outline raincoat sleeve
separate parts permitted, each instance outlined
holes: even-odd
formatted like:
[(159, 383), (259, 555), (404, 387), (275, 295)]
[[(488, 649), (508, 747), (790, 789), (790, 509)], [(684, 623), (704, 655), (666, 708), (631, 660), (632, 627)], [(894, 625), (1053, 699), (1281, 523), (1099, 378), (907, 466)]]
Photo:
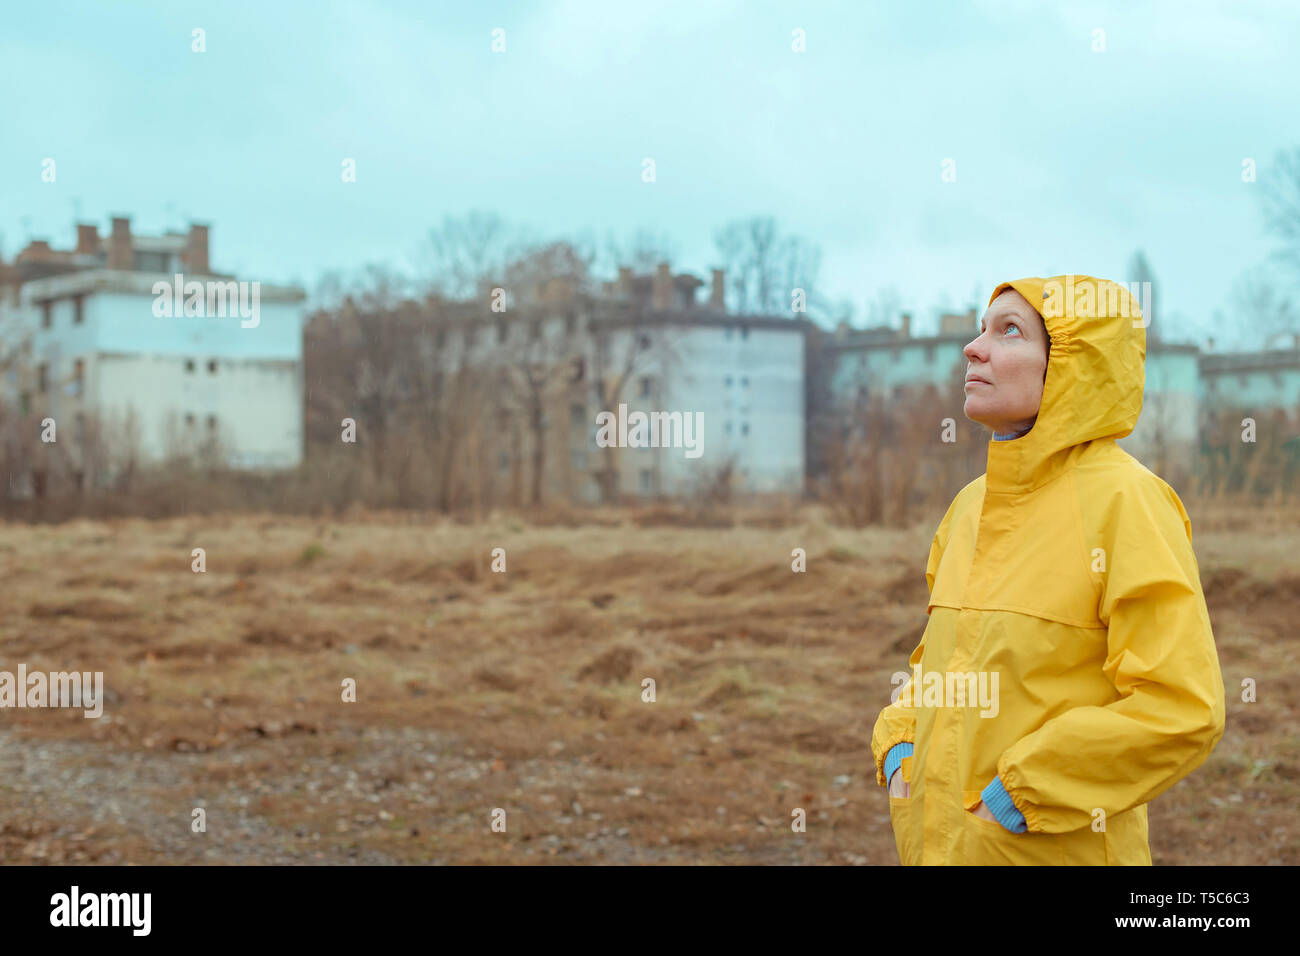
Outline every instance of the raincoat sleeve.
[[(872, 737), (872, 750), (877, 772), (877, 781), (880, 786), (889, 786), (884, 765), (891, 749), (900, 742), (914, 743), (916, 721), (912, 705), (911, 688), (912, 680), (910, 676), (901, 688), (896, 699), (881, 710), (874, 727)], [(928, 592), (932, 593), (936, 574), (949, 534), (949, 530), (957, 500), (954, 499), (938, 528), (932, 541), (925, 572)], [(915, 673), (915, 669), (921, 662), (924, 649), (924, 635), (909, 657), (909, 674)], [(905, 769), (904, 777), (908, 779), (910, 766)]]
[(1090, 825), (1100, 809), (1109, 818), (1152, 800), (1201, 765), (1225, 731), (1225, 697), (1220, 668), (1191, 539), (1191, 526), (1180, 499), (1165, 483), (1156, 479), (1134, 483), (1094, 507), (1095, 532), (1087, 550), (1100, 545), (1107, 567), (1101, 581), (1098, 615), (1107, 629), (1103, 671), (1119, 698), (1103, 706), (1078, 706), (1057, 715), (1004, 751), (997, 763), (997, 774), (1031, 832), (1063, 832)]

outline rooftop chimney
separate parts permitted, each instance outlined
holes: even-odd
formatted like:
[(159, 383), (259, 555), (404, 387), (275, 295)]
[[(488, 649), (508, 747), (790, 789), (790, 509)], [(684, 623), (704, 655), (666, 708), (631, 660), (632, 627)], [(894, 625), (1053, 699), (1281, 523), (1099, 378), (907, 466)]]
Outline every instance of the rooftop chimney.
[(672, 307), (672, 279), (670, 266), (669, 262), (660, 262), (653, 280), (652, 289), (651, 308), (655, 311), (669, 311)]
[(906, 338), (910, 338), (910, 328), (911, 318), (910, 314), (904, 313), (901, 316), (901, 337)]
[(79, 224), (77, 226), (77, 244), (75, 250), (77, 254), (92, 255), (97, 253), (99, 249), (99, 237), (96, 226), (92, 224)]
[(616, 286), (618, 297), (626, 299), (632, 297), (633, 285), (633, 269), (628, 266), (620, 266), (618, 269), (618, 277)]
[(725, 269), (713, 268), (712, 273), (711, 295), (709, 302), (709, 308), (722, 312), (726, 312), (725, 297)]
[(54, 257), (48, 240), (40, 240), (34, 239), (29, 241), (27, 246), (18, 256), (18, 261), (29, 262), (41, 262), (48, 261)]
[(134, 263), (134, 259), (130, 226), (130, 221), (128, 217), (113, 217), (111, 221), (111, 229), (107, 260), (107, 268), (118, 270), (132, 270)]
[(209, 258), (209, 226), (191, 223), (187, 246), (184, 255), (185, 264), (188, 271), (197, 274), (206, 274), (210, 273)]

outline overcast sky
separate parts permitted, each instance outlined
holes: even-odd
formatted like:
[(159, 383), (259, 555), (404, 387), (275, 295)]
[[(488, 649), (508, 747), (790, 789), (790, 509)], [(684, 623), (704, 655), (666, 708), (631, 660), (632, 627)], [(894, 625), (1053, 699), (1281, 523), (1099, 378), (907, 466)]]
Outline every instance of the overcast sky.
[[(933, 327), (938, 307), (982, 306), (998, 280), (1033, 274), (1086, 273), (1124, 280), (1133, 250), (1143, 248), (1159, 282), (1166, 337), (1202, 336), (1234, 298), (1234, 282), (1266, 261), (1275, 245), (1264, 229), (1260, 183), (1242, 182), (1242, 161), (1254, 158), (1263, 182), (1280, 150), (1300, 148), (1300, 5), (1276, 3), (893, 3), (617, 2), (160, 2), (42, 2), (11, 11), (0, 30), (0, 79), (7, 94), (0, 118), (0, 227), (6, 258), (32, 237), (71, 247), (76, 210), (106, 231), (110, 214), (129, 214), (140, 233), (182, 227), (190, 218), (212, 224), (212, 265), (247, 277), (315, 284), (325, 270), (409, 261), (442, 217), (486, 208), (543, 236), (642, 229), (671, 235), (680, 253), (673, 266), (705, 276), (716, 261), (713, 232), (729, 220), (765, 213), (822, 249), (821, 287), (864, 313), (883, 288), (893, 287), (921, 330)], [(340, 179), (343, 158), (356, 158), (357, 182)], [(492, 29), (505, 29), (506, 52), (492, 53)], [(56, 182), (40, 181), (45, 158), (56, 159)], [(641, 181), (645, 157), (656, 162), (657, 182)], [(205, 30), (206, 53), (191, 51), (194, 28)], [(806, 31), (806, 53), (791, 50), (794, 29)], [(941, 179), (945, 159), (954, 160), (956, 182)]]

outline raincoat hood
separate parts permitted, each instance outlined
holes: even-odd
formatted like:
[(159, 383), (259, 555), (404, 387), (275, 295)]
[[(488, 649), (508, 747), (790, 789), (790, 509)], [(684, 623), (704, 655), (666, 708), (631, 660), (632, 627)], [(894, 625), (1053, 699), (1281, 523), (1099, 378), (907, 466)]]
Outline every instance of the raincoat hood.
[(1133, 432), (1143, 404), (1146, 321), (1136, 300), (1123, 284), (1090, 276), (1064, 275), (1048, 278), (1030, 277), (1000, 283), (989, 298), (989, 305), (1008, 287), (1023, 296), (1042, 316), (1051, 344), (1039, 413), (1031, 430), (1014, 440), (989, 441), (987, 487), (993, 492), (1017, 492), (1037, 487), (1059, 475), (1077, 455), (1079, 446), (1098, 438), (1121, 438)]

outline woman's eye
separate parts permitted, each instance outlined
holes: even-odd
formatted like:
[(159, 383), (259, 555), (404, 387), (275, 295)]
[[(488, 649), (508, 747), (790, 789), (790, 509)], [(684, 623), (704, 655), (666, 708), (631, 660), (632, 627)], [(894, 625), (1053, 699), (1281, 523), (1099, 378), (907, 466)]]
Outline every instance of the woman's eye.
[(1018, 334), (1019, 330), (1017, 325), (1013, 323), (1009, 323), (1007, 327), (1007, 331), (1009, 331), (1014, 328)]

